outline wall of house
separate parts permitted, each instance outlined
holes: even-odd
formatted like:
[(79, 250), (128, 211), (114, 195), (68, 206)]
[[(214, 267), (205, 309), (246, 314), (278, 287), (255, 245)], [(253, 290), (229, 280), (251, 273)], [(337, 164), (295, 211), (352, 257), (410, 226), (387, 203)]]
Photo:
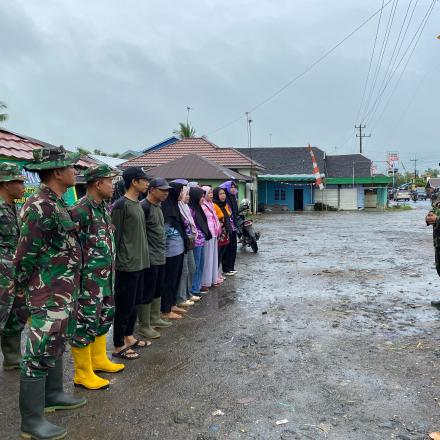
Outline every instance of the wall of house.
[(307, 183), (290, 183), (266, 181), (260, 181), (258, 188), (258, 206), (279, 207), (283, 210), (294, 211), (302, 211), (306, 205), (314, 203), (312, 186)]

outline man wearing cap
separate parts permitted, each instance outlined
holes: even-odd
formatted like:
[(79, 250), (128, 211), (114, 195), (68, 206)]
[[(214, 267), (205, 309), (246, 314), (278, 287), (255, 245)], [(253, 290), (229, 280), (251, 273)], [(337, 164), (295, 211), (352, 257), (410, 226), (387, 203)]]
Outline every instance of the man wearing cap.
[(161, 178), (154, 178), (149, 183), (149, 188), (147, 197), (141, 203), (142, 208), (145, 216), (145, 223), (149, 249), (150, 267), (145, 270), (143, 296), (138, 306), (139, 328), (139, 333), (145, 337), (154, 339), (160, 337), (160, 333), (152, 327), (163, 328), (171, 326), (171, 322), (163, 320), (160, 316), (161, 300), (161, 291), (165, 273), (165, 266), (166, 258), (165, 253), (166, 239), (163, 214), (161, 208), (161, 202), (165, 201), (168, 196), (170, 187), (165, 179)]
[(111, 216), (115, 229), (116, 259), (115, 266), (115, 314), (113, 330), (113, 340), (114, 344), (113, 357), (129, 360), (139, 359), (139, 354), (133, 349), (146, 347), (152, 343), (142, 340), (138, 340), (133, 336), (137, 315), (136, 305), (141, 301), (143, 294), (144, 270), (150, 266), (149, 260), (148, 243), (146, 232), (144, 213), (139, 201), (139, 196), (145, 194), (148, 188), (148, 175), (139, 167), (128, 167), (122, 174), (126, 190), (125, 194), (113, 204)]
[(24, 183), (26, 177), (21, 174), (18, 165), (7, 163), (0, 163), (0, 324), (1, 346), (4, 358), (2, 367), (6, 370), (19, 369), (21, 360), (21, 333), (26, 323), (28, 314), (25, 302), (24, 295), (16, 295), (13, 286), (13, 258), (17, 245), (20, 231), (18, 215), (14, 200), (22, 198), (25, 190)]
[(14, 277), (15, 287), (20, 295), (24, 292), (30, 315), (29, 334), (21, 366), (20, 393), (21, 430), (23, 437), (30, 438), (58, 439), (64, 437), (67, 432), (65, 428), (54, 425), (45, 418), (44, 411), (78, 408), (86, 403), (86, 398), (76, 398), (65, 393), (63, 389), (63, 369), (62, 358), (67, 338), (74, 328), (74, 317), (79, 289), (82, 264), (82, 252), (76, 226), (71, 217), (62, 196), (68, 188), (75, 185), (76, 178), (73, 166), (79, 158), (79, 154), (69, 153), (62, 147), (33, 150), (34, 161), (24, 166), (27, 170), (37, 172), (42, 183), (39, 191), (28, 199), (21, 212), (22, 228), (14, 260)]
[(87, 186), (87, 194), (76, 203), (71, 209), (72, 218), (79, 226), (79, 235), (83, 251), (83, 266), (76, 321), (76, 328), (71, 338), (72, 352), (75, 367), (74, 384), (93, 390), (102, 389), (109, 387), (109, 381), (96, 375), (95, 370), (110, 373), (116, 373), (124, 370), (124, 365), (111, 362), (107, 357), (106, 348), (106, 336), (112, 323), (114, 315), (114, 271), (115, 253), (114, 230), (106, 202), (112, 197), (113, 189), (113, 179), (117, 174), (107, 165), (102, 164), (86, 170), (84, 176)]

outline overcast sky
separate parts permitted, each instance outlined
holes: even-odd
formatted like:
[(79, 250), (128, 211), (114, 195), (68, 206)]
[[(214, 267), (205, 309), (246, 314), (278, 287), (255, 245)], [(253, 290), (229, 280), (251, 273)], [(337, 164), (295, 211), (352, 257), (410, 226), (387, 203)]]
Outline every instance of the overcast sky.
[[(0, 0), (0, 99), (7, 103), (10, 117), (5, 126), (14, 131), (56, 144), (115, 152), (146, 147), (171, 135), (178, 122), (186, 120), (186, 105), (191, 106), (190, 119), (199, 136), (205, 134), (218, 145), (239, 147), (247, 145), (246, 123), (244, 119), (222, 130), (216, 131), (262, 101), (301, 72), (381, 7), (382, 0), (228, 0), (147, 0), (128, 0), (124, 2), (109, 0)], [(252, 114), (252, 144), (258, 146), (304, 146), (310, 142), (331, 154), (358, 152), (358, 143), (352, 134), (363, 92), (378, 22), (378, 15), (306, 75)], [(440, 40), (435, 38), (440, 32), (440, 5), (438, 1), (399, 84), (398, 78), (406, 62), (404, 58), (367, 123), (366, 133), (373, 136), (364, 141), (364, 154), (375, 160), (384, 160), (387, 150), (399, 151), (406, 167), (413, 166), (410, 161), (416, 154), (423, 169), (440, 161), (439, 111), (440, 95)], [(374, 76), (392, 7), (397, 5), (375, 90), (371, 95), (370, 106), (376, 99), (382, 80), (390, 70), (390, 61), (403, 21), (408, 5), (411, 13), (415, 0), (393, 0), (383, 12), (370, 78)], [(397, 62), (411, 40), (432, 0), (419, 0), (411, 20)], [(384, 111), (384, 106), (396, 84), (395, 92)]]

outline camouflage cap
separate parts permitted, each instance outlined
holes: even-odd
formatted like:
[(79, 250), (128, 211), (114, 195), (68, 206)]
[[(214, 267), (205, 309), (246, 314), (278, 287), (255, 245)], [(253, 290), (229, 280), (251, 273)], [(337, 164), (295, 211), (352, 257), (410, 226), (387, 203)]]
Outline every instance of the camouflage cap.
[(75, 153), (66, 151), (63, 146), (59, 146), (61, 147), (49, 148), (45, 147), (40, 149), (33, 150), (33, 154), (34, 158), (33, 162), (25, 165), (24, 167), (26, 170), (35, 171), (41, 170), (62, 168), (74, 165), (78, 161), (80, 157), (80, 153)]
[(0, 164), (0, 182), (8, 182), (20, 180), (18, 181), (24, 181), (26, 180), (26, 176), (22, 175), (20, 171), (20, 168), (15, 164), (4, 162)]
[(84, 172), (84, 177), (86, 182), (91, 182), (96, 180), (100, 178), (114, 177), (118, 175), (119, 174), (115, 171), (109, 166), (105, 164), (95, 166), (88, 169)]

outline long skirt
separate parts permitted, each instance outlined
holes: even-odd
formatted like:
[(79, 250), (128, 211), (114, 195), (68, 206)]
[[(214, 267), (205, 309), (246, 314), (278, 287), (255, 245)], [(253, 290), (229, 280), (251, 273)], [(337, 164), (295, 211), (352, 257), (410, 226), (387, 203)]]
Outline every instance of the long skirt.
[(212, 239), (206, 242), (204, 249), (204, 265), (202, 277), (202, 286), (209, 287), (217, 283), (218, 279), (218, 239), (213, 237)]
[(191, 298), (192, 295), (191, 290), (193, 278), (196, 269), (195, 264), (193, 250), (188, 250), (184, 257), (182, 273), (178, 290), (177, 300), (177, 304), (181, 303)]

